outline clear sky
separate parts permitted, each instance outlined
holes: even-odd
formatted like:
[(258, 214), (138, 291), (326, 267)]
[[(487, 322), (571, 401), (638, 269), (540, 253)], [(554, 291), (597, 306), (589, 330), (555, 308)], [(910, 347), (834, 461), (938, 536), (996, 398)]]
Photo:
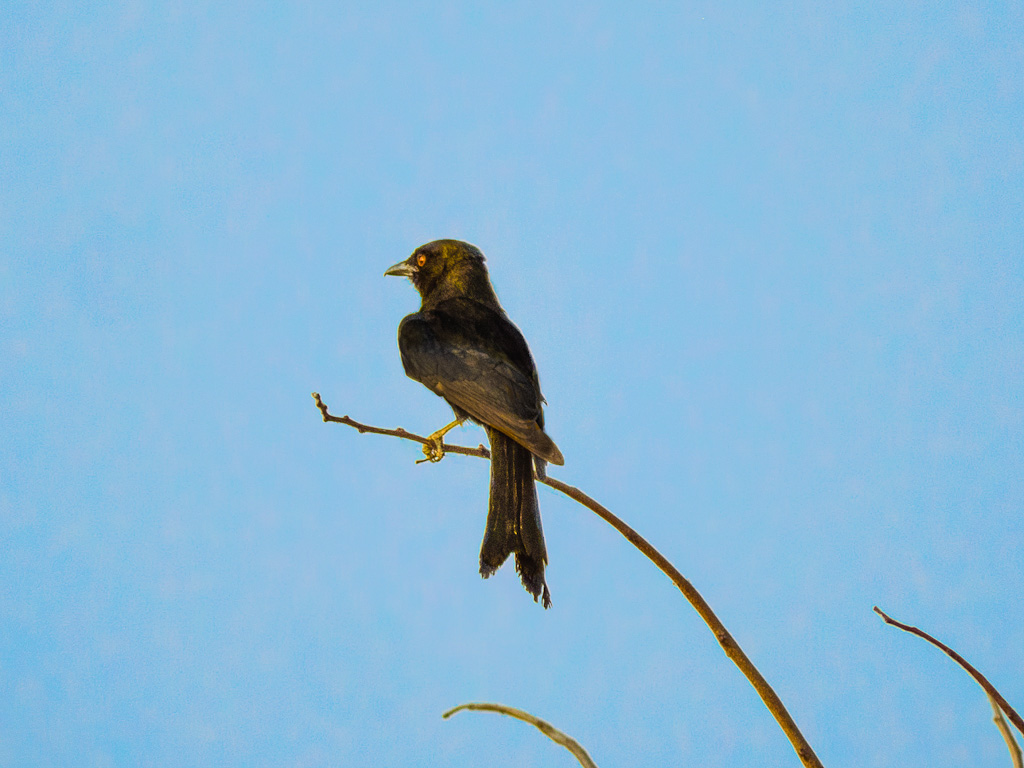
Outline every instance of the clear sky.
[[(316, 389), (337, 414), (426, 433), (449, 421), (448, 406), (402, 373), (394, 331), (419, 302), (410, 284), (381, 273), (433, 238), (463, 238), (483, 248), (500, 298), (531, 344), (548, 404), (548, 428), (567, 460), (553, 475), (586, 490), (645, 534), (694, 582), (778, 692), (827, 766), (1005, 766), (1009, 759), (981, 690), (936, 649), (881, 624), (872, 605), (937, 634), (978, 666), (1019, 710), (1024, 706), (1024, 16), (1021, 3), (550, 3), (308, 3), (299, 11), (262, 3), (13, 3), (0, 10), (0, 766), (572, 766), (572, 758), (528, 726), (489, 714), (440, 715), (458, 703), (486, 699), (529, 710), (581, 740), (600, 766), (793, 766), (797, 758), (763, 705), (671, 583), (603, 522), (549, 488), (540, 488), (554, 607), (545, 613), (527, 597), (509, 565), (485, 583), (476, 573), (487, 500), (487, 463), (463, 456), (417, 467), (418, 446), (322, 423), (309, 395)], [(467, 425), (451, 438), (475, 446), (485, 435)]]

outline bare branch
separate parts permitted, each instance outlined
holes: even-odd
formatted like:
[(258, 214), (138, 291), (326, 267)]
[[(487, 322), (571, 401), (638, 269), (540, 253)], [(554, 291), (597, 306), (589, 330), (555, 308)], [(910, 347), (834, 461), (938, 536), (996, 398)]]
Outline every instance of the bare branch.
[(743, 651), (694, 586), (657, 550), (638, 533), (606, 508), (578, 489), (549, 477), (540, 481), (568, 496), (592, 511), (611, 525), (671, 579), (712, 631), (725, 653), (747, 678), (789, 739), (804, 765), (821, 767), (820, 761), (801, 733), (779, 697)]
[[(671, 579), (709, 627), (727, 655), (747, 678), (789, 739), (804, 766), (808, 768), (822, 768), (822, 764), (777, 695), (739, 646), (693, 585), (662, 555), (648, 542), (627, 524), (582, 491), (550, 477), (537, 477), (537, 480), (561, 492), (592, 511), (611, 525)], [(346, 417), (340, 419), (330, 415), (318, 395), (314, 393), (314, 397), (325, 421), (332, 421), (354, 427), (361, 432), (371, 432), (405, 438), (424, 444), (427, 439), (403, 430), (384, 430), (360, 424)], [(479, 450), (445, 445), (446, 452), (489, 458), (489, 453), (480, 445)]]
[(553, 741), (562, 746), (574, 755), (583, 768), (598, 768), (586, 751), (577, 741), (548, 723), (522, 710), (499, 704), (487, 703), (467, 703), (454, 708), (444, 713), (442, 718), (447, 719), (456, 713), (463, 710), (478, 711), (490, 711), (510, 716), (533, 725)]
[(993, 710), (993, 720), (1000, 732), (1010, 752), (1013, 768), (1024, 768), (1022, 764), (1022, 754), (1020, 746), (1017, 743), (1004, 717), (998, 702), (989, 694), (988, 699)]
[[(313, 392), (312, 396), (317, 407), (320, 411), (324, 422), (340, 423), (357, 429), (361, 433), (370, 433), (397, 437), (413, 441), (425, 445), (429, 442), (426, 438), (409, 432), (401, 428), (393, 429), (380, 428), (359, 423), (347, 416), (339, 417), (330, 414), (326, 405), (322, 402), (319, 393)], [(444, 452), (490, 459), (490, 451), (481, 444), (476, 448), (471, 448), (443, 443)]]
[(872, 609), (881, 616), (886, 623), (923, 638), (943, 651), (969, 673), (998, 705), (1019, 731), (1024, 735), (1024, 722), (1018, 714), (995, 688), (978, 670), (955, 651), (927, 633), (915, 627), (907, 625), (893, 619), (876, 606)]

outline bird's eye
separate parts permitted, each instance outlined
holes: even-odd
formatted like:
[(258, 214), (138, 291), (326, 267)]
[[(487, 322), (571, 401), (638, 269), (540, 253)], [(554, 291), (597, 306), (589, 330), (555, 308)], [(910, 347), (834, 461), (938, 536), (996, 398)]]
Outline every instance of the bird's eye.
[(416, 262), (419, 267), (423, 267), (427, 260), (427, 256), (422, 253), (418, 255)]

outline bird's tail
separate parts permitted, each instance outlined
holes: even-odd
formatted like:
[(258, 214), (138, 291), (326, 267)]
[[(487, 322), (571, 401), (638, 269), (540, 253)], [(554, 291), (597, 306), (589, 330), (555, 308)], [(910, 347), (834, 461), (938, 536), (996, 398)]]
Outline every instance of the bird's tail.
[(547, 557), (533, 472), (533, 453), (496, 429), (486, 427), (491, 453), (491, 477), (489, 507), (486, 528), (480, 554), (480, 573), (485, 578), (491, 576), (503, 563), (511, 553), (515, 553), (516, 569), (526, 590), (547, 609), (552, 603), (544, 575)]

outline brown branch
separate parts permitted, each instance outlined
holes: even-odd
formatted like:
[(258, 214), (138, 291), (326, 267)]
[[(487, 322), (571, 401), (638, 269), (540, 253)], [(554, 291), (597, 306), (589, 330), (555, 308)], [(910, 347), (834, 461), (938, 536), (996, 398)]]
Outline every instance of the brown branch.
[(747, 678), (789, 739), (804, 765), (821, 767), (820, 761), (800, 731), (779, 697), (739, 646), (697, 590), (670, 562), (637, 532), (603, 506), (578, 489), (549, 477), (540, 481), (563, 493), (592, 511), (612, 526), (668, 576), (709, 627), (727, 655)]
[[(361, 433), (370, 433), (397, 437), (413, 441), (425, 445), (429, 442), (426, 438), (409, 432), (402, 428), (392, 429), (380, 428), (359, 423), (347, 416), (339, 417), (330, 414), (326, 405), (322, 402), (319, 393), (313, 392), (312, 396), (317, 407), (320, 411), (324, 422), (329, 422), (343, 424), (355, 428)], [(476, 448), (471, 448), (443, 443), (444, 452), (490, 459), (490, 451), (481, 444)]]
[(972, 665), (955, 651), (927, 633), (915, 627), (907, 625), (893, 619), (876, 606), (872, 609), (881, 616), (886, 623), (923, 638), (943, 651), (971, 675), (986, 692), (998, 705), (1019, 731), (1024, 735), (1024, 722), (1019, 715), (987, 679)]
[(993, 710), (993, 720), (1001, 734), (1010, 752), (1013, 768), (1024, 768), (1021, 748), (1017, 743), (1004, 717), (998, 702), (989, 694), (988, 699)]
[[(669, 561), (638, 533), (602, 505), (578, 489), (550, 477), (537, 477), (537, 480), (561, 492), (592, 511), (611, 525), (671, 579), (709, 627), (727, 655), (747, 678), (789, 739), (804, 766), (808, 768), (822, 768), (822, 764), (775, 692), (742, 650), (696, 589)], [(427, 439), (402, 429), (388, 430), (363, 425), (350, 419), (331, 416), (317, 393), (314, 397), (324, 419), (354, 427), (361, 432), (370, 432), (405, 438), (424, 444)], [(477, 449), (445, 445), (445, 451), (489, 459), (489, 453), (481, 446)]]
[(467, 703), (454, 708), (444, 713), (442, 718), (447, 719), (456, 713), (463, 710), (478, 711), (490, 711), (510, 716), (533, 725), (553, 741), (562, 746), (574, 755), (583, 768), (598, 768), (586, 751), (577, 741), (548, 723), (527, 712), (500, 704), (486, 703)]

